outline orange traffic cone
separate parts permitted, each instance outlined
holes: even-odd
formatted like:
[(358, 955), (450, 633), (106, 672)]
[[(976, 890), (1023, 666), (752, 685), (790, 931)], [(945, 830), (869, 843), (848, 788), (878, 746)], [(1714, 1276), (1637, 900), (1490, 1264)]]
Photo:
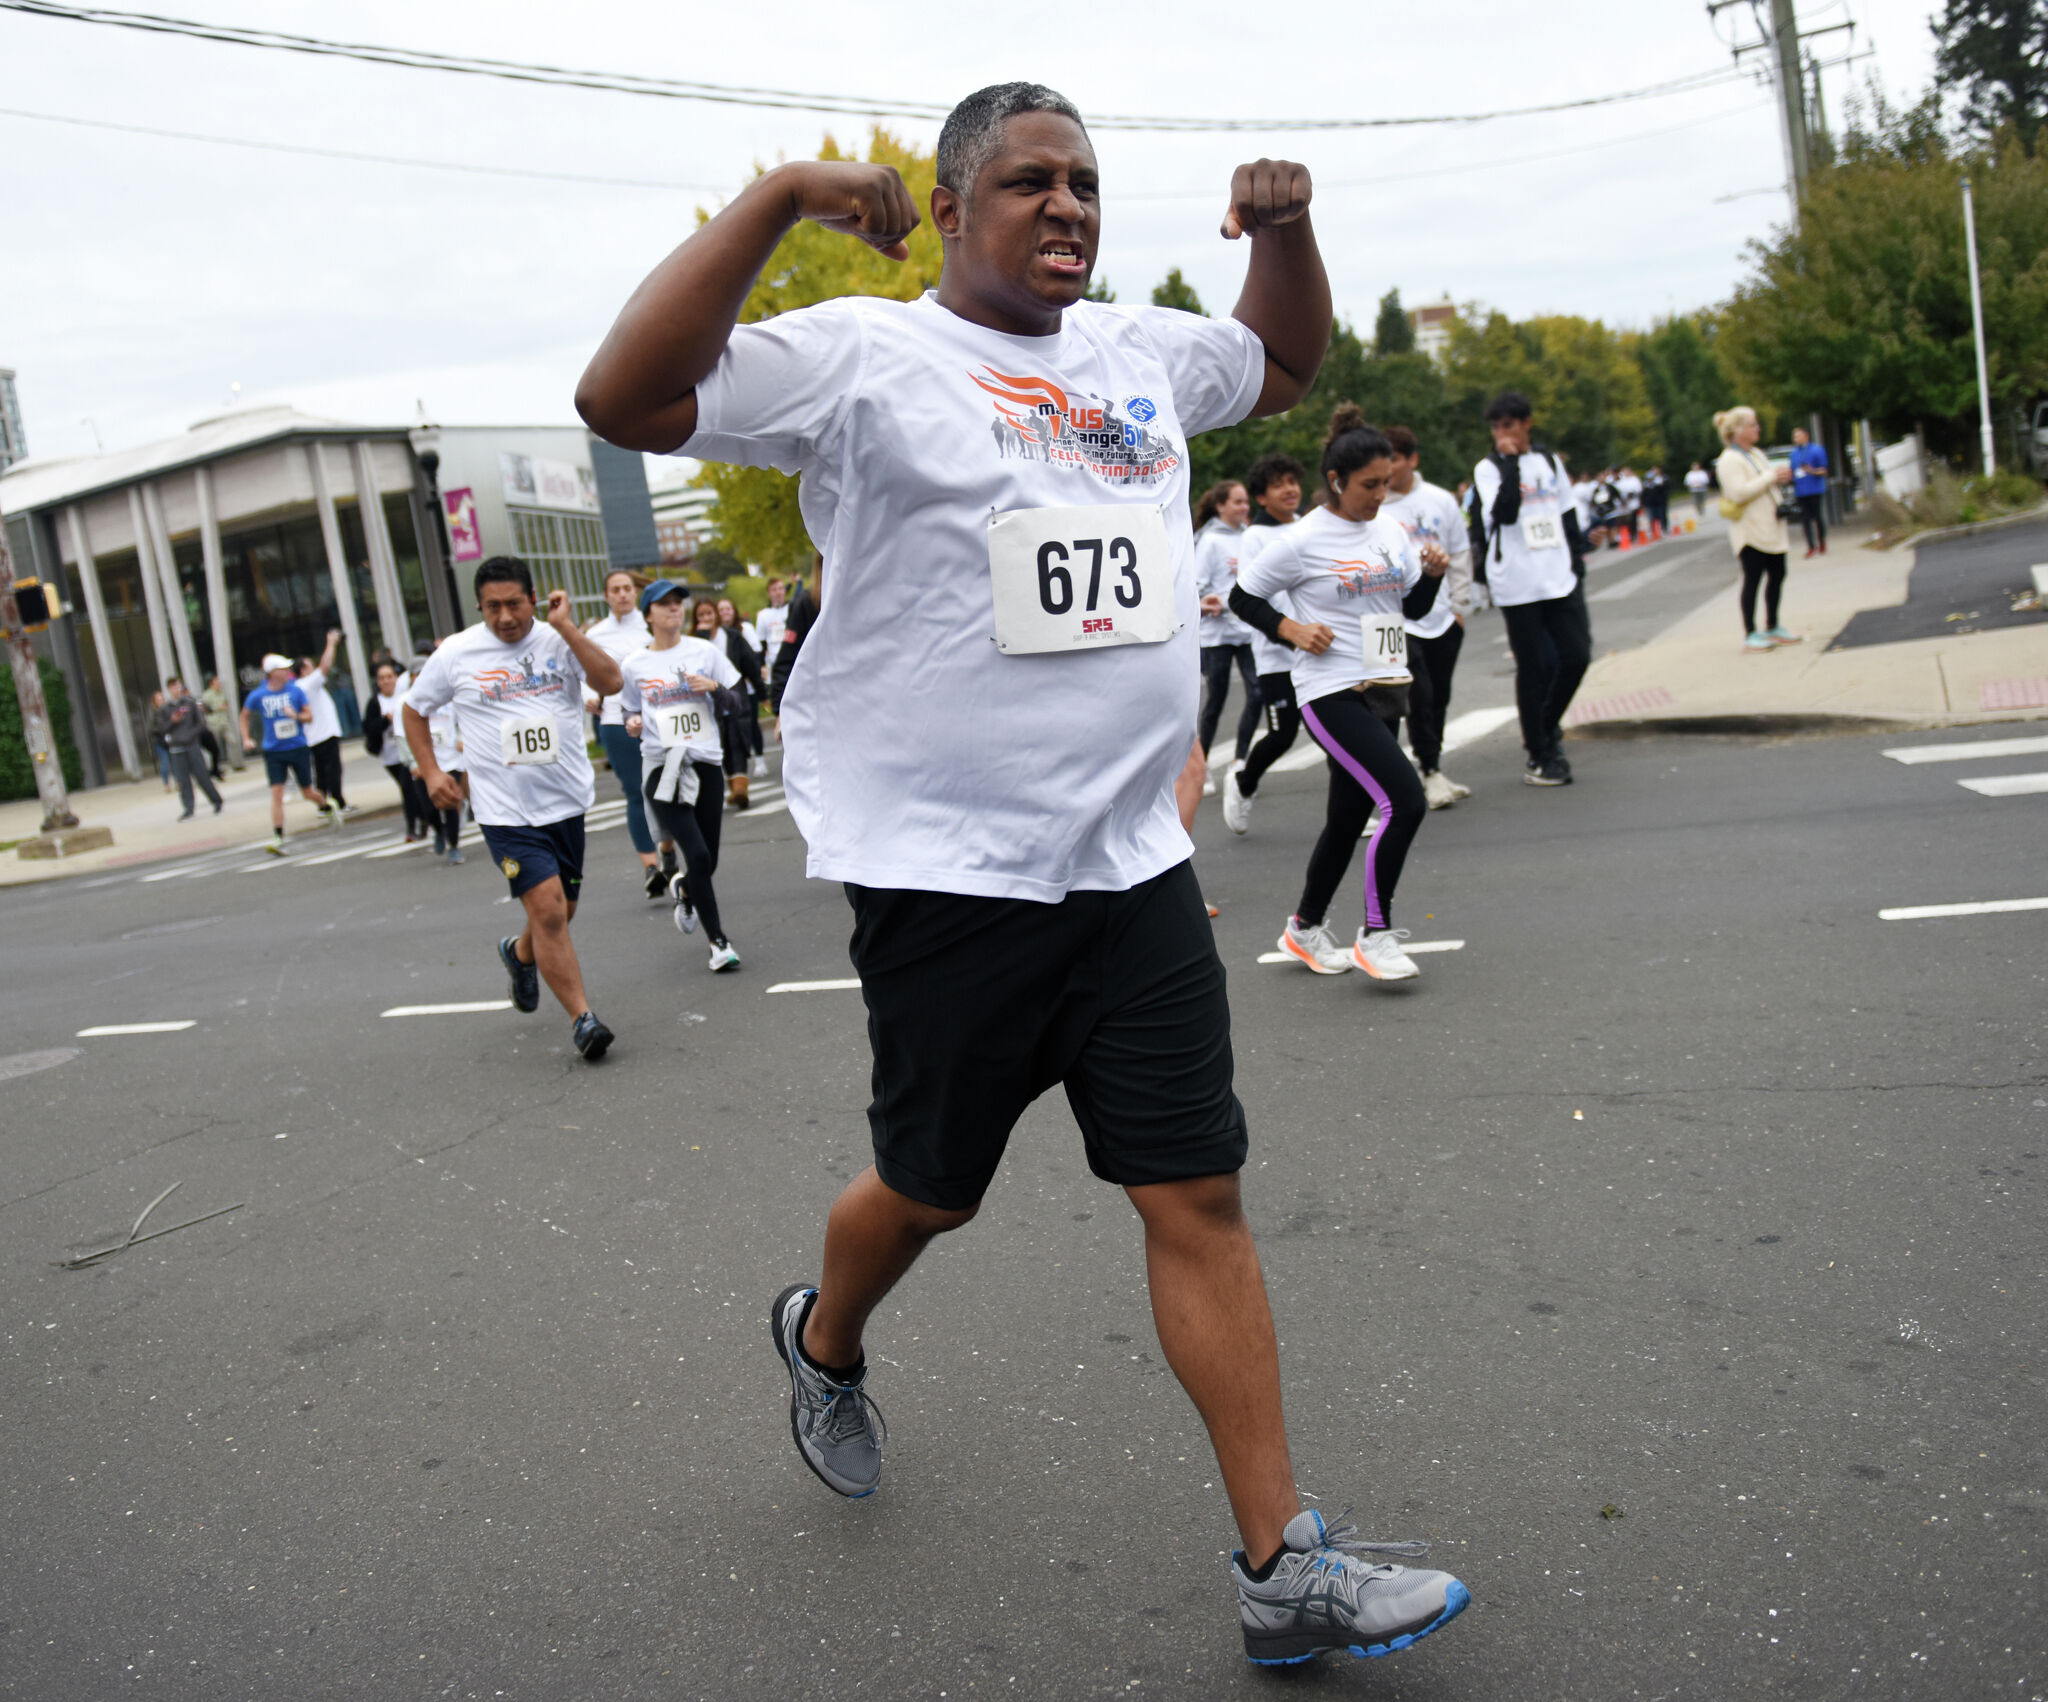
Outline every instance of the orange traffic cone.
[(1616, 536), (1617, 546), (1622, 552), (1626, 552), (1632, 548), (1633, 540), (1631, 531), (1625, 527), (1617, 529)]

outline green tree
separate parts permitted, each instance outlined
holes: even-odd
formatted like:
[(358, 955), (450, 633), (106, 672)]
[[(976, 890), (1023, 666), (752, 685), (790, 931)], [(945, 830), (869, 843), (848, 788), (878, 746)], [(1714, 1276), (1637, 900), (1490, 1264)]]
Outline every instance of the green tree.
[(1173, 267), (1167, 274), (1164, 280), (1153, 288), (1151, 296), (1152, 305), (1186, 311), (1207, 317), (1207, 311), (1195, 289), (1186, 281), (1179, 267)]
[(1416, 345), (1414, 331), (1396, 288), (1389, 291), (1380, 299), (1374, 334), (1374, 351), (1382, 356), (1412, 352)]
[(1931, 99), (1903, 112), (1877, 108), (1847, 136), (1839, 162), (1811, 178), (1799, 228), (1751, 249), (1753, 271), (1719, 315), (1718, 350), (1745, 402), (1798, 414), (1819, 410), (1845, 418), (1867, 416), (1889, 435), (1924, 428), (1929, 447), (1948, 456), (1967, 456), (1976, 442), (1976, 383), (1959, 180), (1973, 178), (1989, 375), (1995, 413), (2008, 413), (2048, 388), (2048, 153), (2029, 155), (2011, 131), (1997, 147), (1954, 154), (1942, 139)]
[[(901, 263), (885, 259), (863, 243), (805, 220), (785, 234), (747, 298), (740, 322), (755, 323), (792, 309), (854, 294), (909, 301), (938, 284), (943, 262), (942, 242), (928, 216), (908, 238), (909, 259)], [(707, 463), (695, 482), (716, 492), (718, 500), (709, 515), (714, 541), (741, 559), (775, 570), (807, 569), (815, 553), (797, 505), (798, 480), (771, 470)], [(872, 133), (866, 159), (896, 166), (918, 207), (927, 209), (936, 174), (934, 154), (921, 153), (878, 126)], [(829, 160), (852, 158), (828, 134), (817, 157)], [(712, 215), (699, 208), (699, 225)]]
[(1084, 292), (1083, 299), (1104, 304), (1113, 304), (1117, 299), (1113, 288), (1105, 276), (1092, 278), (1088, 287)]
[(1452, 327), (1446, 370), (1462, 416), (1478, 423), (1488, 402), (1503, 389), (1516, 389), (1529, 397), (1534, 409), (1536, 439), (1566, 457), (1573, 469), (1590, 472), (1615, 463), (1646, 464), (1660, 456), (1656, 416), (1650, 404), (1641, 368), (1630, 358), (1622, 337), (1599, 321), (1572, 316), (1545, 316), (1518, 323), (1475, 306), (1462, 311)]
[(2015, 128), (2023, 145), (2031, 152), (2048, 109), (2048, 7), (2039, 0), (1948, 0), (1930, 26), (1936, 42), (1936, 88), (1961, 99), (1961, 120), (1975, 136), (1988, 137), (2009, 124)]
[(1683, 469), (1695, 460), (1712, 461), (1722, 445), (1712, 424), (1713, 414), (1736, 403), (1735, 392), (1715, 353), (1713, 320), (1707, 315), (1688, 315), (1660, 321), (1649, 333), (1623, 339), (1641, 371), (1667, 470)]

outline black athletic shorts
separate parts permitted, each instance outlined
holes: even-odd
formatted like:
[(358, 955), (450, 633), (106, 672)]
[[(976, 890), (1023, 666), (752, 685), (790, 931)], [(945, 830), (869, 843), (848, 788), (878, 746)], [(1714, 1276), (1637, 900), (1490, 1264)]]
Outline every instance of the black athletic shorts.
[(879, 1176), (896, 1193), (946, 1210), (965, 1210), (977, 1204), (997, 1171), (1011, 1130), (1031, 1101), (1060, 1082), (1081, 1129), (1091, 1170), (1105, 1181), (1130, 1187), (1237, 1172), (1247, 1156), (1247, 1124), (1235, 1094), (1224, 971), (1192, 866), (1184, 863), (1126, 892), (1074, 892), (1059, 903), (847, 886), (856, 919), (849, 952), (862, 983), (873, 1055), (871, 1129)]
[(518, 898), (551, 878), (559, 878), (568, 901), (573, 904), (580, 896), (585, 848), (585, 818), (580, 815), (540, 826), (478, 824), (487, 846), (508, 881), (512, 898)]

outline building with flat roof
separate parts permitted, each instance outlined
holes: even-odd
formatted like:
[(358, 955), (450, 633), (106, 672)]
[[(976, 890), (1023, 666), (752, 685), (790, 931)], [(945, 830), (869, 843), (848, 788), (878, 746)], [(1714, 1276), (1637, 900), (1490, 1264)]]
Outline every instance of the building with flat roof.
[(1451, 328), (1458, 316), (1456, 306), (1446, 297), (1435, 303), (1427, 304), (1409, 310), (1409, 317), (1415, 333), (1417, 351), (1441, 362), (1447, 353)]
[(370, 693), (370, 657), (384, 651), (405, 659), (470, 623), (472, 565), (494, 554), (517, 554), (532, 564), (540, 588), (565, 587), (586, 615), (602, 613), (602, 579), (611, 566), (651, 567), (659, 557), (641, 460), (574, 427), (355, 426), (272, 405), (204, 419), (179, 437), (107, 454), (26, 460), (0, 474), (0, 507), (16, 572), (60, 587), (67, 610), (36, 642), (69, 681), (73, 732), (90, 785), (122, 772), (138, 777), (149, 756), (141, 727), (152, 694), (173, 676), (200, 684), (216, 674), (237, 700), (253, 684), (262, 654), (317, 655), (330, 628), (344, 633), (334, 687), (346, 728)]

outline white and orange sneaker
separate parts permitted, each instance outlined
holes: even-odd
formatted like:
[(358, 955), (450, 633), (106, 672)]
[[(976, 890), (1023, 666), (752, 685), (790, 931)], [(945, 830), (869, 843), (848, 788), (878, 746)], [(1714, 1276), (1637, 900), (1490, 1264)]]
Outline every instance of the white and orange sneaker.
[(1369, 932), (1362, 928), (1349, 952), (1349, 959), (1358, 968), (1377, 980), (1390, 981), (1413, 979), (1419, 976), (1419, 968), (1402, 948), (1401, 942), (1410, 936), (1407, 930), (1384, 929)]
[(1338, 943), (1325, 922), (1304, 928), (1297, 917), (1290, 917), (1285, 929), (1278, 941), (1278, 948), (1319, 974), (1332, 975), (1345, 973), (1353, 966), (1354, 954)]

